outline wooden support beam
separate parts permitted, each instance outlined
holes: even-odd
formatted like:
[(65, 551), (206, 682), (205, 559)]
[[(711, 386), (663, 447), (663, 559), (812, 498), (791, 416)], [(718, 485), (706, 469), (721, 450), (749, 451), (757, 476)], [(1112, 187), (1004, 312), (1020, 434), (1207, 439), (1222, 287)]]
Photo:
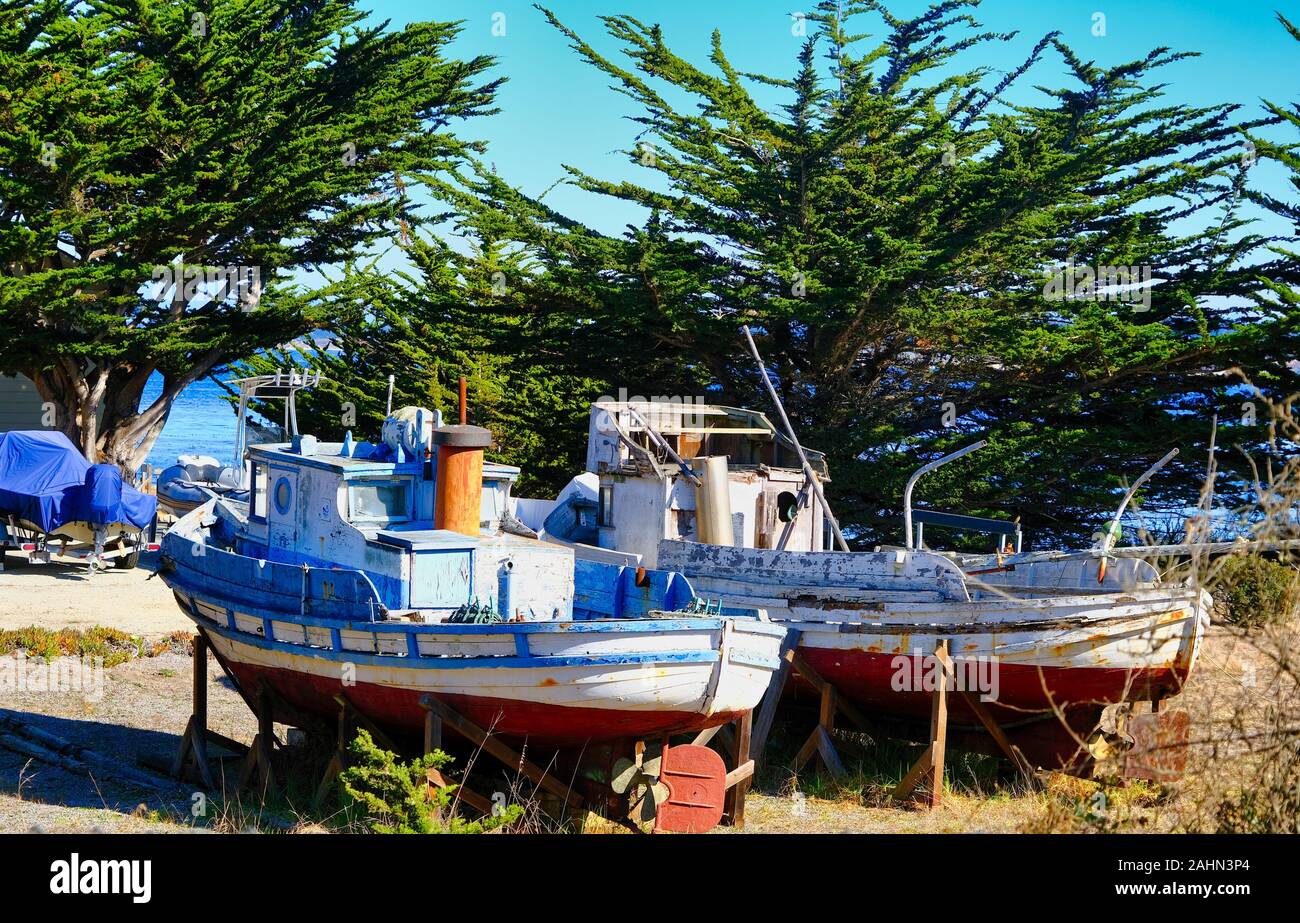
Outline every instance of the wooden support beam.
[(400, 752), (401, 748), (392, 740), (386, 732), (358, 710), (342, 692), (334, 696), (334, 700), (342, 709), (346, 709), (349, 715), (356, 725), (367, 730), (376, 744), (382, 748), (394, 752)]
[(426, 754), (442, 749), (442, 719), (431, 710), (426, 710), (424, 733), (424, 750)]
[(707, 728), (699, 732), (692, 742), (693, 745), (700, 746), (706, 746), (717, 734), (722, 726), (718, 725), (710, 728)]
[(313, 805), (317, 808), (323, 805), (339, 775), (346, 769), (349, 722), (348, 717), (350, 708), (345, 701), (340, 704), (337, 722), (336, 746), (313, 798)]
[[(456, 793), (454, 798), (464, 802), (485, 816), (492, 816), (494, 806), (491, 801), (469, 788), (464, 782), (458, 783), (449, 780), (437, 768), (429, 767), (426, 776), (429, 785), (443, 788), (456, 787)], [(442, 748), (442, 718), (430, 709), (426, 709), (424, 736), (424, 753), (427, 755)]]
[(255, 778), (257, 783), (257, 789), (263, 796), (275, 787), (275, 783), (272, 765), (272, 756), (274, 741), (274, 713), (273, 692), (263, 683), (257, 699), (258, 706), (255, 712), (258, 720), (258, 731), (241, 767), (238, 784), (241, 789)]
[(728, 755), (735, 759), (737, 750), (737, 741), (736, 736), (733, 732), (730, 725), (722, 725), (717, 729), (716, 738), (718, 743), (726, 753)]
[[(792, 667), (819, 692), (831, 685), (808, 664), (801, 654), (796, 650), (793, 655)], [(865, 714), (850, 702), (837, 694), (835, 704), (835, 708), (851, 720), (861, 729), (865, 730), (869, 729), (869, 721)]]
[(954, 678), (953, 664), (948, 652), (948, 639), (938, 641), (934, 655), (942, 667), (941, 677), (933, 693), (928, 747), (894, 790), (893, 797), (899, 800), (907, 799), (923, 780), (927, 782), (925, 803), (931, 808), (937, 808), (942, 801), (948, 711), (947, 698), (947, 689), (950, 679)]
[(493, 805), (491, 801), (474, 791), (464, 784), (450, 781), (435, 768), (430, 767), (427, 772), (427, 777), (429, 784), (441, 787), (455, 786), (457, 790), (453, 797), (463, 801), (485, 816), (491, 816), (493, 811)]
[(745, 824), (745, 805), (747, 793), (750, 786), (754, 770), (754, 762), (750, 756), (753, 716), (751, 711), (745, 713), (736, 723), (735, 768), (726, 775), (726, 814), (730, 817), (731, 825), (742, 830)]
[(823, 727), (819, 726), (814, 732), (813, 736), (815, 740), (818, 754), (832, 775), (838, 778), (845, 776), (847, 772), (839, 756), (838, 751), (828, 731)]
[(184, 778), (192, 773), (196, 774), (206, 788), (214, 791), (217, 787), (212, 775), (208, 760), (207, 743), (209, 739), (207, 697), (207, 656), (208, 646), (205, 636), (200, 633), (194, 636), (192, 644), (192, 713), (188, 721), (171, 767), (171, 774), (178, 778)]
[(208, 743), (217, 745), (233, 754), (242, 756), (249, 750), (248, 745), (241, 743), (210, 729), (206, 729), (205, 734)]
[(422, 706), (437, 714), (445, 725), (468, 739), (502, 762), (515, 768), (537, 785), (561, 799), (573, 810), (580, 811), (585, 809), (583, 799), (568, 787), (526, 759), (522, 755), (471, 722), (434, 697), (426, 694), (419, 699)]
[(931, 766), (928, 774), (929, 784), (929, 807), (935, 808), (941, 805), (944, 781), (948, 709), (947, 698), (948, 681), (953, 675), (953, 665), (948, 653), (949, 640), (945, 639), (940, 641), (936, 647), (935, 655), (943, 666), (942, 681), (938, 683), (933, 696), (930, 729), (931, 751)]
[(753, 722), (751, 747), (756, 759), (761, 761), (774, 720), (778, 705), (789, 676), (800, 637), (800, 631), (796, 629), (789, 629), (780, 646), (779, 665), (769, 682), (769, 686), (760, 705), (757, 718)]
[(844, 776), (846, 772), (831, 735), (835, 728), (838, 695), (834, 686), (824, 680), (802, 662), (802, 658), (795, 652), (792, 665), (820, 692), (819, 718), (818, 723), (797, 754), (793, 766), (795, 772), (801, 771), (803, 767), (815, 754), (820, 756), (824, 765), (836, 777)]
[(1032, 784), (1036, 784), (1038, 780), (1033, 767), (1019, 749), (1013, 745), (976, 693), (967, 692), (963, 690), (961, 694), (966, 704), (973, 712), (1001, 750)]
[(932, 751), (928, 745), (923, 752), (892, 792), (891, 797), (896, 800), (904, 800), (910, 795), (923, 775), (930, 770)]

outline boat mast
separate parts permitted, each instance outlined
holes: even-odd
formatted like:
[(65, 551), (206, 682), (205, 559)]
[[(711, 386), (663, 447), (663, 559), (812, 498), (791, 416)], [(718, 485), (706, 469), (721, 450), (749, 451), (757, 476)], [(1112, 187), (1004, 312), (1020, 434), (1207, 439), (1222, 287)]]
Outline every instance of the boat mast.
[(1115, 541), (1121, 517), (1135, 493), (1140, 487), (1179, 453), (1178, 449), (1174, 448), (1161, 459), (1145, 471), (1133, 484), (1127, 491), (1110, 524), (1097, 545), (1096, 550), (1103, 557), (1107, 555)]
[(822, 488), (793, 429), (782, 403), (771, 381), (751, 333), (747, 325), (742, 325), (741, 329), (747, 341), (751, 353), (757, 364), (769, 394), (775, 406), (788, 438), (793, 445), (802, 465), (807, 484), (811, 487), (822, 507), (832, 527), (837, 543), (842, 551), (850, 551), (842, 534), (838, 522), (825, 498)]

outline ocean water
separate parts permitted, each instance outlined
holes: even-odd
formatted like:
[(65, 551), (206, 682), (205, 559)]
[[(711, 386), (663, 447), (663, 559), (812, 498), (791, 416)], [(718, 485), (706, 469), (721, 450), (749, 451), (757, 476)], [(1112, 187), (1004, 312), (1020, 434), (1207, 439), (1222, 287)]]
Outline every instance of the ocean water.
[[(146, 460), (156, 472), (174, 464), (179, 454), (203, 454), (213, 456), (225, 464), (235, 464), (234, 450), (237, 416), (234, 407), (225, 398), (225, 392), (213, 381), (205, 378), (184, 389), (174, 402), (169, 418)], [(144, 390), (141, 406), (146, 408), (162, 391), (162, 375), (155, 373)]]

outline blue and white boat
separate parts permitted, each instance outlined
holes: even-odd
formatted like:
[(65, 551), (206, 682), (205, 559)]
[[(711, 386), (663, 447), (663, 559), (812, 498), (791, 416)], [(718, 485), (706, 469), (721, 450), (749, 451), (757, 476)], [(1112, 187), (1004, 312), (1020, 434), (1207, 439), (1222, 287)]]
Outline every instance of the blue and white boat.
[[(572, 549), (503, 531), (490, 511), (507, 507), (498, 497), (450, 496), (456, 483), (476, 494), (482, 490), (482, 429), (431, 426), (433, 417), (422, 410), (412, 421), (390, 418), (384, 443), (320, 443), (306, 435), (286, 444), (253, 446), (247, 456), (248, 504), (215, 497), (182, 518), (163, 539), (161, 575), (233, 678), (250, 697), (267, 685), (283, 702), (321, 716), (336, 716), (339, 693), (371, 720), (389, 729), (417, 731), (424, 723), (420, 698), (428, 693), (495, 734), (558, 746), (703, 730), (733, 720), (757, 705), (775, 668), (783, 632), (761, 612), (725, 617), (703, 611), (687, 579), (677, 573), (575, 560)], [(477, 520), (461, 532), (442, 527), (455, 500)], [(487, 477), (488, 494), (507, 491), (510, 478)]]

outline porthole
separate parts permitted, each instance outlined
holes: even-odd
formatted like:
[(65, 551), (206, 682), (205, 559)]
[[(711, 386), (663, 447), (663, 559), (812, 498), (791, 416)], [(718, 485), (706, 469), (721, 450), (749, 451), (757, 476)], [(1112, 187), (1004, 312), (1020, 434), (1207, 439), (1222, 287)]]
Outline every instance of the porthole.
[(280, 514), (285, 515), (289, 513), (292, 496), (292, 489), (287, 477), (282, 477), (277, 480), (273, 495), (276, 508)]

